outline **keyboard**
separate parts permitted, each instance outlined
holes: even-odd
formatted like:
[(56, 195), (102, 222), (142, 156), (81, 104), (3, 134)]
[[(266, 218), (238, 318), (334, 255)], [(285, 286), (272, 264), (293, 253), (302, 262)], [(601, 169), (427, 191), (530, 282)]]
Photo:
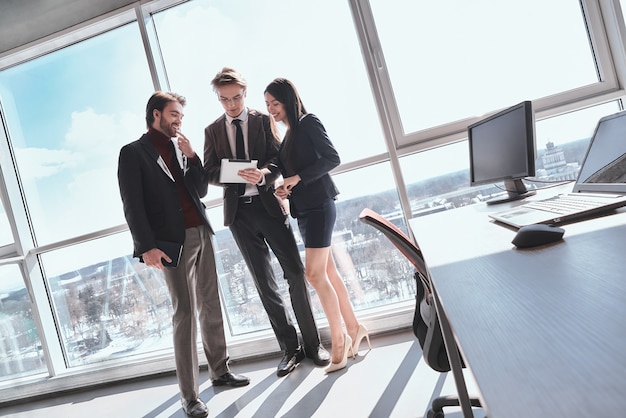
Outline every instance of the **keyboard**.
[(606, 202), (589, 199), (583, 198), (585, 197), (562, 195), (555, 198), (542, 201), (532, 202), (525, 203), (523, 206), (529, 208), (557, 213), (561, 215), (565, 215), (582, 211), (595, 209), (606, 205)]

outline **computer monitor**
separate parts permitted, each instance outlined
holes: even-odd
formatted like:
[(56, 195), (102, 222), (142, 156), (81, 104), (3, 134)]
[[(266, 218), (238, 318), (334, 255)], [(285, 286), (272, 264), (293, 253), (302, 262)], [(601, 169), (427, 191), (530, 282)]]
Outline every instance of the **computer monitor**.
[(468, 126), (468, 134), (470, 165), (470, 185), (474, 186), (492, 183), (504, 182), (505, 194), (488, 200), (488, 204), (498, 203), (525, 198), (536, 193), (528, 190), (522, 180), (526, 177), (535, 176), (535, 164), (536, 154), (534, 116), (531, 101), (525, 101), (485, 118)]

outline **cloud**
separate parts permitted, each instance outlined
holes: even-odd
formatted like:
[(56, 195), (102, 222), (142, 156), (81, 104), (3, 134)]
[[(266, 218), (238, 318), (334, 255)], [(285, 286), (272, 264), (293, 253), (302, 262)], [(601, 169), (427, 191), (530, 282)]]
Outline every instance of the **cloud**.
[(81, 157), (80, 162), (76, 163), (65, 186), (68, 201), (81, 202), (88, 201), (99, 202), (88, 216), (82, 215), (85, 205), (77, 205), (72, 214), (76, 218), (82, 218), (96, 229), (103, 228), (123, 222), (117, 179), (117, 161), (120, 149), (124, 144), (137, 140), (145, 130), (145, 122), (142, 114), (133, 114), (125, 111), (119, 114), (100, 114), (91, 108), (81, 111), (72, 113), (71, 118), (72, 124), (65, 137), (65, 147)]
[(25, 180), (40, 179), (56, 175), (67, 170), (73, 170), (73, 177), (82, 177), (86, 171), (106, 167), (117, 164), (117, 156), (122, 145), (138, 138), (145, 129), (143, 115), (132, 114), (127, 112), (116, 115), (96, 113), (93, 109), (89, 108), (84, 111), (71, 113), (71, 125), (65, 137), (63, 149), (31, 148), (16, 148), (16, 154), (19, 162), (21, 176)]
[(138, 138), (145, 129), (144, 115), (140, 114), (125, 112), (118, 114), (98, 114), (92, 107), (82, 111), (76, 111), (71, 113), (71, 126), (65, 137), (65, 148), (81, 153), (88, 159), (99, 158), (104, 158), (107, 162), (112, 156), (116, 157), (122, 145)]
[(59, 149), (31, 148), (16, 149), (22, 179), (28, 190), (29, 205), (37, 230), (37, 235), (40, 242), (45, 243), (121, 224), (124, 220), (117, 182), (117, 160), (121, 146), (139, 138), (145, 130), (144, 114), (133, 114), (124, 112), (117, 114), (100, 114), (90, 107), (83, 111), (76, 111), (71, 113), (71, 124)]
[(70, 150), (53, 150), (42, 148), (20, 148), (16, 149), (16, 157), (20, 163), (20, 174), (23, 179), (39, 179), (52, 176), (66, 169), (76, 166), (80, 159), (80, 155)]

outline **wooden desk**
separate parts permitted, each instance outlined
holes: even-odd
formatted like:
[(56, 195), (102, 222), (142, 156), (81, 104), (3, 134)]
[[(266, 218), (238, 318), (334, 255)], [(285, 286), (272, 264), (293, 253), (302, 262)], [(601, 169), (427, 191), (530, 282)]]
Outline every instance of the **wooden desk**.
[(505, 207), (480, 204), (411, 220), (410, 225), (430, 268), (433, 283), (462, 354), (475, 379), (485, 409), (489, 418), (568, 417), (626, 417), (626, 210), (622, 209), (616, 214), (564, 226), (564, 241), (526, 250), (517, 249), (510, 243), (516, 231), (491, 222), (487, 215), (490, 210), (500, 210)]

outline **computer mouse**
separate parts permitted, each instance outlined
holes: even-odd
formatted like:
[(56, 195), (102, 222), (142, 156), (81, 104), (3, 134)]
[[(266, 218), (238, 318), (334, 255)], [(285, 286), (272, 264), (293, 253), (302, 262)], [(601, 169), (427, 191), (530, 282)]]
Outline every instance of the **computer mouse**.
[(519, 248), (527, 248), (547, 244), (561, 240), (565, 232), (563, 228), (557, 227), (552, 225), (538, 224), (534, 224), (521, 227), (512, 241), (515, 246)]

